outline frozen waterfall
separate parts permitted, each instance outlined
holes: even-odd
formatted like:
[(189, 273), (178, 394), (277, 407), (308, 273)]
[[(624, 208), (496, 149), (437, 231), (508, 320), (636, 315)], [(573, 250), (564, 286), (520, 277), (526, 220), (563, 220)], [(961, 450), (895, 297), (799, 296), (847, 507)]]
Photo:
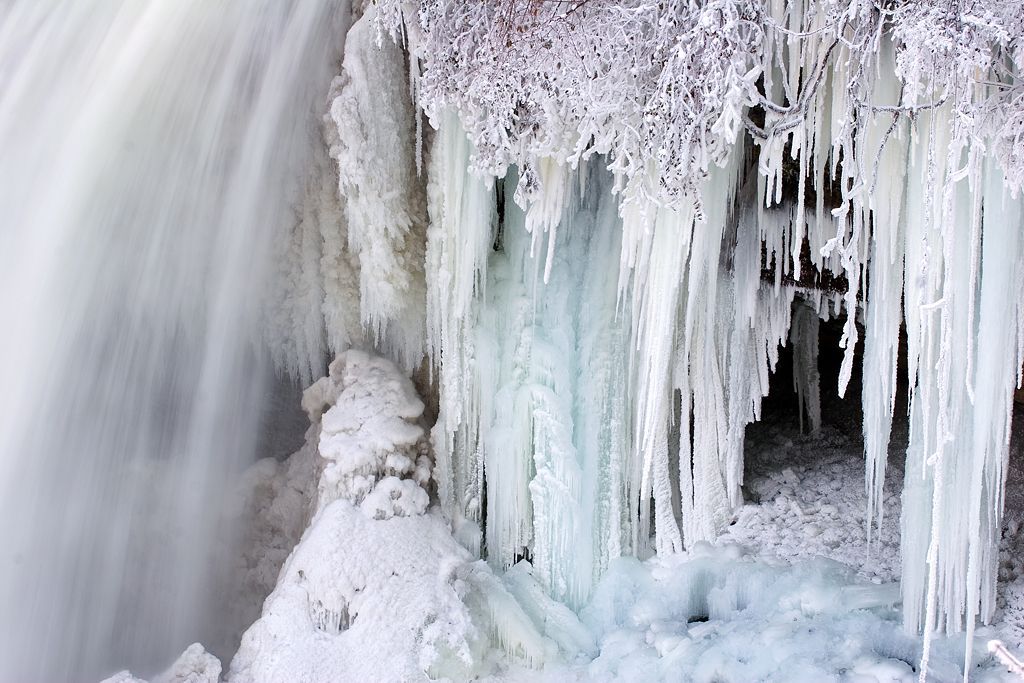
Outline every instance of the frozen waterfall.
[[(642, 671), (700, 665), (695, 649), (735, 648), (726, 665), (745, 664), (750, 637), (712, 635), (724, 623), (753, 624), (760, 641), (797, 644), (821, 671), (852, 671), (862, 652), (921, 680), (970, 678), (1004, 597), (1002, 550), (1014, 398), (1024, 362), (1024, 11), (1024, 0), (974, 4), (733, 0), (569, 3), (529, 0), (68, 0), (8, 0), (0, 9), (0, 476), (0, 680), (91, 680), (125, 667), (148, 677), (179, 652), (234, 682), (474, 675), (510, 668), (607, 670), (657, 651)], [(863, 486), (848, 487), (850, 464), (821, 469), (804, 443), (801, 470), (782, 469), (773, 504), (809, 537), (885, 555), (886, 586), (868, 586), (834, 566), (767, 568), (727, 540), (756, 515), (746, 429), (758, 420), (780, 361), (791, 366), (799, 432), (836, 433), (822, 391), (858, 394), (863, 442)], [(271, 458), (260, 417), (275, 400), (274, 373), (305, 384), (306, 442), (288, 461)], [(822, 496), (811, 501), (829, 528), (803, 521), (799, 477), (856, 490), (864, 515), (855, 519)], [(836, 659), (818, 636), (773, 629), (828, 614), (830, 634), (874, 634)], [(819, 369), (820, 340), (834, 334), (838, 344), (836, 373)], [(788, 612), (806, 577), (827, 589)]]
[(290, 228), (312, 150), (321, 145), (319, 124), (349, 15), (343, 0), (162, 0), (99, 2), (15, 0), (0, 7), (0, 275), (0, 387), (0, 680), (90, 680), (127, 664), (144, 673), (165, 665), (189, 643), (200, 639), (213, 648), (227, 648), (244, 624), (226, 623), (221, 596), (231, 535), (220, 523), (227, 488), (242, 465), (254, 458), (258, 420), (269, 368), (257, 343), (274, 236)]

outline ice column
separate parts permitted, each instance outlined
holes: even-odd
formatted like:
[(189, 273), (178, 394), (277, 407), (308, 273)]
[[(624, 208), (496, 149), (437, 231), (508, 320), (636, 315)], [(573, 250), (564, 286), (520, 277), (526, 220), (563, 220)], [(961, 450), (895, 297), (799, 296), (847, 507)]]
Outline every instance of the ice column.
[(483, 477), (478, 430), (481, 401), (490, 397), (480, 397), (473, 379), (475, 351), (474, 326), (477, 296), (481, 294), (487, 256), (493, 244), (496, 219), (493, 187), (468, 171), (471, 145), (454, 113), (444, 115), (434, 141), (428, 174), (428, 208), (430, 217), (426, 257), (427, 303), (427, 349), (436, 370), (441, 404), (437, 423), (432, 434), (435, 450), (438, 491), (442, 507), (452, 520), (457, 536), (470, 550), (479, 552), (483, 486)]

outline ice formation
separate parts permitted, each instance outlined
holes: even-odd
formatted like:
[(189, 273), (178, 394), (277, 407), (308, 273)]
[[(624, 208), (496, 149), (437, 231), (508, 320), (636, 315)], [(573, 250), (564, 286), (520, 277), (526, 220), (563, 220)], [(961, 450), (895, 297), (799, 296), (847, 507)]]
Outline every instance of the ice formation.
[[(781, 676), (778, 663), (744, 656), (744, 647), (789, 648), (793, 679), (847, 671), (877, 678), (965, 678), (975, 671), (975, 630), (994, 617), (1013, 393), (1024, 359), (1024, 104), (1022, 2), (665, 0), (594, 2), (388, 0), (359, 4), (327, 102), (313, 98), (347, 23), (348, 2), (296, 0), (248, 14), (229, 3), (214, 18), (234, 39), (185, 55), (168, 36), (205, 26), (199, 4), (151, 1), (149, 9), (74, 18), (87, 26), (137, 28), (122, 49), (92, 43), (25, 1), (0, 11), (0, 38), (29, 23), (46, 30), (0, 49), (0, 137), (16, 169), (36, 158), (69, 158), (46, 184), (5, 172), (0, 209), (34, 229), (2, 238), (0, 302), (17, 334), (0, 338), (0, 378), (9, 395), (0, 411), (0, 448), (26, 456), (0, 460), (0, 518), (39, 513), (53, 534), (22, 527), (9, 544), (59, 592), (39, 611), (20, 592), (14, 560), (0, 564), (4, 623), (71, 624), (67, 640), (92, 672), (109, 630), (147, 652), (179, 642), (215, 586), (199, 574), (216, 526), (202, 524), (230, 467), (210, 473), (211, 454), (251, 452), (250, 428), (223, 426), (255, 411), (264, 375), (249, 346), (261, 333), (278, 368), (311, 385), (303, 399), (311, 423), (306, 445), (286, 462), (262, 461), (243, 478), (247, 540), (261, 552), (241, 558), (242, 619), (255, 618), (227, 675), (233, 681), (517, 675), (532, 667), (576, 677), (665, 677), (670, 668), (697, 681)], [(865, 585), (828, 562), (775, 567), (713, 542), (742, 515), (746, 426), (758, 420), (781, 347), (790, 343), (802, 426), (812, 434), (822, 428), (819, 323), (836, 318), (843, 324), (838, 394), (846, 393), (861, 355), (866, 553), (890, 538), (885, 486), (898, 385), (909, 388), (909, 431), (900, 514), (900, 585)], [(197, 202), (180, 154), (159, 166), (174, 182), (117, 185), (80, 184), (87, 163), (136, 169), (135, 158), (176, 148), (158, 133), (190, 121), (177, 146), (207, 150), (198, 177), (218, 189)], [(113, 587), (135, 546), (80, 550), (81, 562), (55, 562), (49, 538), (74, 535), (49, 501), (66, 497), (68, 515), (91, 513), (115, 537), (144, 536), (134, 592)], [(56, 74), (69, 51), (50, 57), (43, 44), (60, 37), (115, 75), (96, 97), (80, 89), (90, 72), (77, 64), (24, 143), (11, 111), (48, 102), (51, 86), (29, 89), (24, 63)], [(160, 555), (160, 524), (131, 525), (158, 490), (153, 507), (195, 532)], [(164, 680), (216, 679), (221, 665), (200, 647), (191, 647)], [(0, 644), (0, 673), (38, 674), (20, 630)], [(121, 613), (151, 574), (171, 586), (167, 601), (139, 602), (152, 634)], [(159, 465), (110, 462), (129, 495), (80, 463), (124, 452), (152, 452)], [(144, 238), (122, 234), (110, 216), (155, 224)], [(59, 296), (69, 300), (69, 320), (36, 315)], [(193, 70), (235, 87), (193, 92)], [(820, 651), (851, 631), (864, 635), (826, 661)], [(93, 600), (72, 591), (96, 577), (108, 579)], [(190, 560), (181, 572), (162, 574), (177, 549)], [(173, 106), (201, 95), (207, 116)], [(120, 131), (111, 152), (96, 142), (108, 128)], [(15, 292), (34, 276), (43, 283), (22, 300)], [(74, 453), (71, 464), (31, 455)], [(165, 256), (189, 267), (164, 272)], [(95, 289), (77, 286), (101, 270)], [(287, 145), (273, 146), (285, 121)]]
[[(610, 561), (584, 601), (574, 610), (551, 598), (530, 562), (520, 561), (498, 574), (455, 541), (439, 509), (385, 518), (357, 504), (360, 491), (338, 489), (323, 472), (342, 459), (366, 463), (368, 453), (401, 455), (418, 437), (422, 406), (402, 372), (392, 362), (351, 350), (333, 362), (331, 375), (307, 390), (303, 401), (311, 422), (307, 445), (278, 467), (275, 487), (256, 489), (268, 519), (280, 519), (282, 511), (313, 517), (283, 567), (278, 581), (229, 668), (227, 681), (328, 680), (355, 678), (410, 680), (485, 678), (489, 680), (822, 680), (851, 675), (866, 681), (913, 681), (922, 640), (903, 631), (898, 610), (899, 589), (892, 566), (872, 583), (856, 578), (851, 568), (822, 558), (794, 563), (752, 555), (731, 542), (715, 548), (701, 541), (687, 551), (641, 561), (623, 556)], [(797, 501), (820, 523), (829, 514), (851, 515), (843, 531), (860, 535), (859, 548), (864, 549), (863, 511), (863, 491), (848, 483), (858, 476), (856, 462), (833, 458), (833, 467), (817, 467), (819, 440), (811, 435), (790, 468), (757, 481), (757, 490), (767, 497), (778, 491), (776, 502), (753, 507), (757, 513), (780, 515), (765, 528), (742, 516), (738, 524), (761, 537), (797, 526), (803, 534), (812, 526), (779, 522)], [(154, 682), (214, 683), (221, 664), (196, 644)], [(940, 637), (929, 667), (930, 680), (959, 680), (964, 643)], [(345, 448), (338, 450), (337, 431), (325, 419), (332, 412), (354, 415)], [(755, 444), (755, 457), (777, 457), (776, 429), (767, 431), (768, 442)], [(255, 558), (274, 548), (286, 534), (264, 536), (252, 549)], [(384, 482), (389, 458), (380, 458), (362, 474)], [(990, 663), (972, 672), (972, 680), (1003, 680)], [(109, 679), (110, 683), (142, 683), (125, 671)], [(837, 484), (845, 488), (842, 503), (832, 490)], [(319, 496), (307, 482), (320, 476)], [(790, 506), (778, 507), (788, 491)], [(859, 541), (847, 539), (852, 553)], [(977, 659), (986, 656), (979, 641)], [(410, 488), (423, 485), (407, 477)]]
[[(416, 181), (419, 171), (415, 143), (418, 115), (412, 103), (406, 78), (405, 58), (400, 48), (391, 41), (376, 43), (376, 33), (370, 21), (357, 22), (347, 34), (344, 73), (333, 84), (337, 93), (330, 105), (331, 156), (337, 161), (340, 193), (344, 198), (348, 251), (359, 259), (359, 301), (355, 309), (361, 312), (363, 327), (371, 332), (379, 347), (387, 350), (410, 370), (418, 366), (424, 351), (424, 311), (426, 299), (423, 252), (426, 227), (426, 197), (422, 183)], [(335, 342), (335, 350), (345, 348)]]
[[(798, 347), (794, 378), (811, 430), (820, 422), (815, 371), (816, 317), (845, 316), (840, 395), (852, 379), (855, 356), (862, 351), (869, 526), (882, 524), (880, 501), (896, 394), (901, 326), (906, 330), (911, 429), (902, 512), (903, 619), (912, 631), (958, 631), (991, 619), (1012, 391), (1022, 359), (1019, 127), (1015, 118), (1022, 21), (1019, 3), (978, 3), (970, 9), (915, 1), (892, 11), (844, 3), (585, 3), (547, 8), (529, 2), (465, 6), (445, 0), (383, 4), (377, 20), (385, 32), (401, 33), (415, 59), (413, 93), (438, 130), (429, 154), (427, 264), (429, 353), (438, 373), (441, 413), (434, 433), (441, 504), (461, 539), (499, 570), (527, 557), (549, 594), (577, 608), (615, 555), (670, 554), (718, 535), (741, 502), (743, 427), (755, 418), (780, 346), (790, 340)], [(618, 273), (615, 295), (586, 276)], [(648, 35), (627, 50), (612, 35)], [(591, 51), (572, 43), (582, 33)]]

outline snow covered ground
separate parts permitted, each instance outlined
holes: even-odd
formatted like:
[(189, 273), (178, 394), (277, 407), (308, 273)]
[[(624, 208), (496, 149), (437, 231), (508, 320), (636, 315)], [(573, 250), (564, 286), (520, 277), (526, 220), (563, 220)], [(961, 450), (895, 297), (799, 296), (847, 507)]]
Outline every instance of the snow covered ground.
[[(746, 504), (740, 509), (735, 523), (721, 536), (720, 543), (738, 543), (761, 557), (794, 560), (816, 557), (829, 558), (853, 568), (861, 578), (876, 583), (898, 581), (900, 569), (899, 529), (904, 450), (907, 438), (905, 421), (896, 420), (885, 486), (883, 524), (873, 532), (869, 551), (865, 521), (866, 497), (864, 481), (863, 442), (859, 434), (859, 413), (835, 399), (829, 403), (824, 427), (818, 435), (800, 434), (794, 412), (769, 406), (764, 420), (748, 428), (746, 450)], [(1011, 648), (1024, 649), (1024, 405), (1016, 407), (1006, 490), (1006, 505), (999, 562), (998, 612), (994, 624), (998, 634)]]
[[(876, 583), (897, 581), (899, 577), (899, 497), (902, 475), (897, 449), (893, 449), (893, 466), (888, 471), (885, 492), (885, 509), (881, 531), (875, 529), (869, 554), (865, 522), (866, 498), (864, 483), (864, 468), (860, 439), (827, 423), (817, 436), (800, 435), (797, 425), (787, 422), (761, 422), (747, 429), (745, 505), (739, 510), (736, 521), (721, 538), (721, 542), (734, 542), (761, 556), (794, 560), (826, 557), (851, 567), (863, 578)], [(786, 418), (772, 414), (768, 420)]]

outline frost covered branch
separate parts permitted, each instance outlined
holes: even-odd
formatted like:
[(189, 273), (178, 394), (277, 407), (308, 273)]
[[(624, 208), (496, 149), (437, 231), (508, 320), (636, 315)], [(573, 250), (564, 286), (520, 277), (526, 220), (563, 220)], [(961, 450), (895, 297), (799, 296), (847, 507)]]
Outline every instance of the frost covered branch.
[(993, 640), (988, 642), (988, 648), (1007, 668), (1011, 672), (1024, 680), (1024, 664), (1012, 654), (1002, 642), (998, 640)]
[[(947, 99), (955, 100), (963, 135), (994, 140), (1009, 177), (1019, 185), (1024, 127), (1019, 81), (1023, 24), (1021, 3), (984, 0), (944, 3), (922, 0), (898, 4), (838, 0), (816, 3), (787, 3), (778, 17), (754, 0), (661, 1), (551, 0), (492, 0), (468, 3), (445, 0), (380, 0), (378, 22), (381, 31), (406, 35), (420, 66), (417, 101), (435, 120), (445, 108), (457, 111), (476, 148), (473, 167), (484, 175), (501, 176), (511, 163), (523, 168), (546, 156), (573, 165), (595, 154), (608, 155), (609, 165), (634, 195), (676, 205), (714, 163), (720, 163), (742, 128), (762, 141), (790, 135), (822, 105), (816, 96), (825, 80), (843, 76), (851, 95), (839, 115), (849, 129), (879, 107), (870, 96), (882, 43), (890, 39), (896, 46), (896, 70), (905, 88), (900, 100), (884, 107), (908, 115)], [(842, 134), (817, 144), (839, 145)], [(771, 119), (757, 126), (751, 116)]]

